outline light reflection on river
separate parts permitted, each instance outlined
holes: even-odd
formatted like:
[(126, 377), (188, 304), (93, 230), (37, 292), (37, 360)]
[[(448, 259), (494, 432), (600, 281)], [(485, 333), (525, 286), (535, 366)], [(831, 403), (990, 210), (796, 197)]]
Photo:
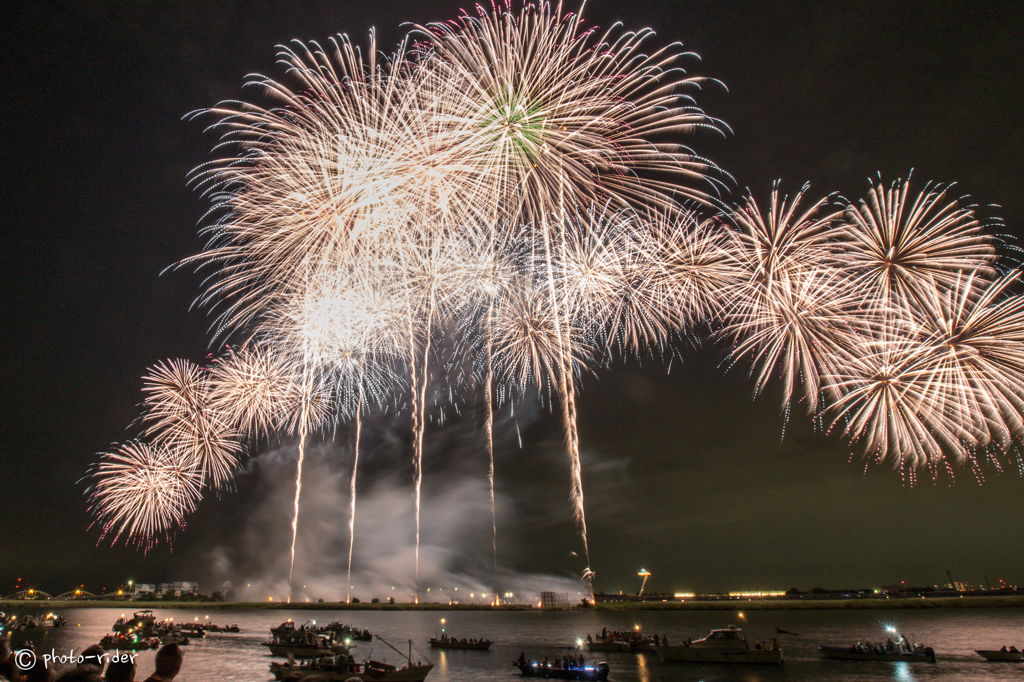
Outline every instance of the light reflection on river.
[[(733, 623), (744, 628), (748, 641), (779, 639), (787, 663), (780, 669), (663, 664), (656, 655), (600, 654), (590, 658), (607, 660), (611, 669), (610, 682), (676, 682), (684, 680), (711, 682), (817, 682), (822, 680), (928, 682), (1022, 680), (1024, 664), (988, 663), (975, 654), (974, 650), (1024, 644), (1024, 608), (965, 609), (813, 611), (747, 611), (745, 621), (730, 611), (640, 612), (496, 612), (220, 610), (201, 611), (157, 610), (156, 617), (187, 621), (208, 617), (217, 624), (238, 623), (243, 631), (238, 634), (212, 634), (185, 647), (185, 662), (178, 682), (237, 681), (263, 681), (272, 679), (268, 672), (271, 658), (261, 643), (269, 638), (269, 629), (290, 617), (299, 624), (313, 618), (322, 623), (339, 621), (372, 631), (406, 648), (405, 641), (413, 639), (415, 658), (429, 659), (436, 664), (427, 682), (482, 681), (512, 681), (520, 677), (510, 662), (524, 651), (528, 657), (562, 656), (577, 637), (602, 630), (629, 630), (639, 623), (648, 634), (667, 635), (671, 643), (704, 636), (709, 630)], [(885, 640), (883, 623), (896, 625), (909, 639), (934, 647), (938, 656), (938, 664), (831, 662), (819, 660), (815, 645)], [(69, 623), (61, 629), (30, 633), (38, 651), (65, 654), (98, 642), (122, 612), (115, 608), (60, 610)], [(490, 651), (431, 651), (427, 639), (437, 633), (443, 616), (450, 636), (488, 638), (495, 642)], [(358, 660), (369, 656), (397, 664), (397, 655), (380, 644), (360, 643), (353, 653)], [(153, 651), (139, 653), (138, 679), (143, 679), (153, 671)], [(800, 634), (777, 635), (776, 628)], [(123, 612), (131, 616), (130, 605)]]

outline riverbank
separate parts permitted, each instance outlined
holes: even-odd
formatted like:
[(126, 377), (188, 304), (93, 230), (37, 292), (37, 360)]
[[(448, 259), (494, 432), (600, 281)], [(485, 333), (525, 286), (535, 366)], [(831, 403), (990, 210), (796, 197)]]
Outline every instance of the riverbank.
[[(698, 600), (651, 602), (604, 602), (589, 608), (599, 611), (676, 611), (727, 610), (732, 611), (755, 610), (853, 610), (872, 609), (1003, 608), (1024, 607), (1024, 596), (1018, 595), (1001, 596), (973, 596), (918, 598), (795, 599), (770, 599)], [(180, 609), (200, 611), (250, 609), (273, 610), (292, 610), (433, 611), (521, 611), (538, 610), (533, 605), (507, 605), (495, 606), (480, 604), (414, 603), (328, 603), (150, 601), (90, 600), (0, 600), (0, 611), (44, 611), (67, 608), (112, 608), (124, 610), (161, 609)]]

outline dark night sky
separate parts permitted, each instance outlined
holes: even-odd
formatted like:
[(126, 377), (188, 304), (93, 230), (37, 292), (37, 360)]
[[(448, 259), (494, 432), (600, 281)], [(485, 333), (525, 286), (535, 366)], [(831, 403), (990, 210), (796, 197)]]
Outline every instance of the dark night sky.
[[(95, 590), (132, 576), (139, 580), (190, 579), (212, 537), (228, 535), (245, 500), (208, 498), (172, 553), (98, 546), (85, 509), (81, 478), (98, 451), (135, 434), (125, 430), (137, 415), (144, 368), (168, 356), (201, 360), (207, 351), (206, 316), (188, 308), (199, 289), (198, 278), (186, 272), (159, 275), (165, 267), (202, 248), (195, 230), (205, 204), (185, 186), (185, 173), (207, 159), (215, 139), (182, 115), (238, 95), (247, 72), (282, 75), (273, 62), (275, 45), (294, 38), (319, 40), (341, 31), (360, 39), (375, 25), (382, 47), (396, 42), (401, 21), (422, 23), (456, 16), (457, 2), (37, 2), (13, 3), (2, 11), (4, 65), (3, 114), (3, 343), (0, 473), (0, 595), (20, 576), (55, 592), (83, 582)], [(663, 363), (620, 366), (586, 382), (579, 405), (593, 565), (604, 590), (636, 589), (635, 571), (647, 567), (655, 590), (716, 590), (943, 582), (948, 566), (959, 580), (1006, 579), (1024, 584), (1024, 482), (1012, 465), (1003, 475), (988, 466), (983, 487), (968, 473), (910, 488), (889, 468), (865, 468), (837, 438), (818, 434), (796, 413), (780, 441), (783, 423), (775, 395), (752, 401), (752, 387), (741, 370), (722, 376), (719, 349), (684, 350), (667, 377)], [(689, 143), (737, 178), (736, 199), (746, 186), (763, 198), (776, 177), (793, 190), (810, 180), (814, 193), (861, 197), (877, 170), (890, 180), (913, 169), (918, 188), (925, 180), (952, 181), (981, 204), (997, 204), (1011, 236), (1024, 231), (1024, 23), (1019, 3), (953, 2), (612, 2), (593, 0), (584, 12), (590, 23), (656, 29), (658, 46), (678, 40), (703, 58), (695, 71), (726, 83), (699, 94), (698, 104), (734, 131), (724, 139), (699, 134)], [(503, 559), (516, 570), (568, 575), (581, 567), (564, 557), (577, 546), (573, 538), (556, 419), (542, 415), (522, 421), (524, 450), (510, 436), (498, 462), (499, 489), (509, 501)], [(409, 466), (396, 462), (389, 472), (401, 481)]]

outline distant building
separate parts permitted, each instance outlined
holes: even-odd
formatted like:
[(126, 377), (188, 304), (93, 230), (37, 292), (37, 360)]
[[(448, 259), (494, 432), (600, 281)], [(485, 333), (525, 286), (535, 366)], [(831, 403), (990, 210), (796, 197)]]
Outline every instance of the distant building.
[(568, 593), (545, 592), (541, 592), (541, 607), (544, 609), (568, 609), (570, 605), (568, 597)]
[(127, 593), (128, 596), (133, 597), (138, 597), (147, 593), (155, 593), (156, 589), (156, 584), (132, 583)]
[(157, 596), (161, 596), (165, 594), (172, 593), (175, 595), (190, 594), (199, 594), (199, 586), (197, 582), (181, 581), (171, 581), (173, 582), (158, 583), (154, 591)]

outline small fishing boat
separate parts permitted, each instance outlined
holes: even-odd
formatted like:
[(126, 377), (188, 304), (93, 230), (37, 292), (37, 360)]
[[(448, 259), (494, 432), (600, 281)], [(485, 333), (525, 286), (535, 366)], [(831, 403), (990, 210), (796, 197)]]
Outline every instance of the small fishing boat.
[(290, 619), (289, 619), (278, 626), (270, 629), (271, 634), (276, 638), (280, 638), (293, 632), (297, 629), (295, 623)]
[(999, 650), (975, 650), (977, 653), (988, 661), (995, 662), (1024, 662), (1024, 652), (1018, 650), (1014, 647), (1008, 648), (1004, 647)]
[(900, 634), (895, 626), (886, 625), (885, 629), (888, 634), (886, 642), (858, 642), (849, 646), (818, 646), (817, 648), (824, 658), (828, 660), (863, 661), (921, 662), (932, 663), (936, 662), (935, 650), (920, 643), (912, 643), (904, 636)]
[(219, 626), (215, 624), (206, 623), (201, 626), (206, 632), (219, 633), (240, 633), (240, 628), (238, 624), (234, 624), (223, 626)]
[(100, 640), (99, 645), (105, 650), (128, 650), (135, 651), (159, 648), (161, 644), (159, 639), (146, 637), (140, 637), (118, 633), (107, 635)]
[(903, 651), (888, 651), (883, 647), (851, 645), (847, 647), (839, 646), (818, 646), (817, 648), (826, 660), (865, 661), (921, 662), (930, 663), (936, 663), (934, 648), (917, 645), (913, 650)]
[(281, 680), (297, 672), (302, 675), (301, 679), (311, 676), (320, 676), (331, 682), (344, 682), (348, 680), (370, 680), (382, 682), (423, 682), (434, 666), (431, 664), (406, 666), (401, 668), (376, 661), (368, 661), (362, 664), (353, 662), (342, 656), (332, 656), (315, 659), (307, 664), (297, 665), (291, 661), (284, 664), (271, 662), (271, 673), (276, 680)]
[(428, 663), (413, 663), (411, 658), (412, 644), (410, 640), (408, 655), (400, 651), (390, 643), (378, 636), (377, 639), (404, 657), (407, 662), (407, 666), (399, 667), (371, 659), (361, 664), (356, 662), (348, 651), (331, 656), (320, 657), (304, 664), (296, 664), (291, 656), (287, 664), (271, 663), (270, 670), (276, 680), (281, 680), (297, 672), (301, 674), (301, 679), (315, 675), (324, 677), (329, 682), (337, 682), (371, 680), (378, 682), (423, 682), (435, 665)]
[(595, 637), (587, 636), (586, 641), (577, 640), (577, 647), (585, 647), (590, 653), (633, 653), (654, 651), (655, 642), (653, 638), (647, 637), (643, 634), (640, 626), (636, 625), (632, 631), (618, 632), (614, 631), (610, 632), (604, 627), (601, 633)]
[(142, 630), (155, 627), (156, 622), (156, 618), (151, 610), (143, 610), (134, 613), (132, 618), (128, 619), (122, 616), (116, 621), (112, 629), (115, 632), (124, 633)]
[(493, 642), (490, 640), (485, 640), (449, 638), (446, 634), (442, 634), (440, 638), (435, 637), (431, 637), (429, 641), (432, 648), (452, 650), (488, 650)]
[(331, 637), (318, 634), (309, 630), (300, 630), (262, 644), (269, 648), (272, 655), (277, 656), (291, 656), (297, 658), (309, 658), (322, 657), (346, 651), (346, 647), (340, 643), (336, 643)]
[(14, 631), (18, 631), (41, 628), (55, 628), (60, 627), (65, 623), (65, 619), (61, 616), (51, 613), (43, 615), (41, 614), (23, 616), (19, 619), (15, 620), (12, 618), (10, 629)]
[(731, 625), (728, 628), (713, 630), (707, 637), (680, 645), (653, 647), (666, 662), (711, 663), (750, 664), (782, 665), (784, 661), (782, 651), (775, 645), (750, 648), (742, 634), (742, 630)]
[(607, 680), (609, 673), (608, 663), (602, 662), (591, 664), (586, 664), (582, 667), (555, 667), (550, 663), (546, 664), (542, 663), (518, 660), (513, 661), (513, 665), (520, 670), (523, 677), (534, 677), (550, 679), (581, 680)]
[(608, 640), (601, 640), (591, 641), (586, 643), (586, 648), (588, 652), (597, 653), (630, 653), (632, 649), (628, 641), (607, 639)]
[(372, 641), (373, 637), (372, 633), (365, 629), (361, 629), (338, 622), (335, 622), (325, 626), (315, 628), (318, 633), (325, 634), (331, 634), (336, 640), (341, 641), (347, 640), (354, 641), (362, 641), (367, 642)]
[(188, 645), (190, 641), (189, 637), (185, 635), (179, 630), (171, 630), (162, 636), (160, 640), (162, 644), (178, 644), (179, 646)]
[(196, 623), (183, 623), (174, 627), (184, 634), (194, 638), (204, 638), (206, 633), (207, 626)]

